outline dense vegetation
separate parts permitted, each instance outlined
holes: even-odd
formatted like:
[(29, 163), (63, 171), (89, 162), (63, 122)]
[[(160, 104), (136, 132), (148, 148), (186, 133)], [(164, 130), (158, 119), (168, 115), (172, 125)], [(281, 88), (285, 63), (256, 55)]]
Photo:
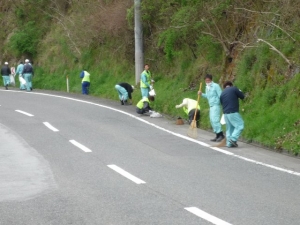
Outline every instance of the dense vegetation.
[[(226, 80), (232, 80), (248, 97), (241, 103), (242, 113), (246, 126), (242, 136), (250, 142), (257, 142), (279, 151), (285, 149), (296, 155), (300, 150), (300, 101), (299, 46), (300, 2), (296, 0), (278, 0), (274, 1), (250, 0), (142, 0), (145, 62), (149, 63), (156, 82), (155, 88), (158, 95), (155, 104), (156, 110), (175, 116), (184, 114), (173, 107), (185, 97), (197, 98), (196, 91), (205, 74), (210, 73), (214, 75), (214, 80), (221, 84)], [(36, 71), (34, 85), (39, 88), (66, 91), (65, 75), (70, 76), (70, 87), (72, 92), (81, 92), (79, 73), (85, 67), (92, 75), (91, 91), (94, 96), (117, 99), (114, 84), (120, 81), (134, 82), (134, 13), (133, 0), (12, 0), (1, 3), (0, 62), (8, 61), (16, 65), (20, 58), (29, 58), (33, 60)], [(210, 130), (207, 101), (201, 100), (201, 128)], [(141, 96), (138, 90), (133, 97), (136, 102)]]

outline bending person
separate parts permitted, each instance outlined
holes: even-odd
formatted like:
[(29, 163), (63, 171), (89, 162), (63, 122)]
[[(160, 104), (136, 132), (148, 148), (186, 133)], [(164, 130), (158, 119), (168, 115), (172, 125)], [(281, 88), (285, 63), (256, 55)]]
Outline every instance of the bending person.
[[(190, 125), (194, 118), (195, 112), (197, 104), (197, 101), (189, 98), (184, 98), (181, 104), (174, 107), (179, 108), (183, 107), (183, 110), (188, 117), (189, 123)], [(200, 106), (199, 104), (197, 109), (196, 116), (196, 121), (197, 127), (199, 127), (200, 119)]]
[[(115, 89), (117, 90), (121, 104), (122, 105), (132, 104), (132, 95), (131, 95), (134, 90), (134, 86), (127, 83), (120, 83), (116, 85), (115, 84)], [(130, 102), (129, 103), (127, 102), (128, 98)]]

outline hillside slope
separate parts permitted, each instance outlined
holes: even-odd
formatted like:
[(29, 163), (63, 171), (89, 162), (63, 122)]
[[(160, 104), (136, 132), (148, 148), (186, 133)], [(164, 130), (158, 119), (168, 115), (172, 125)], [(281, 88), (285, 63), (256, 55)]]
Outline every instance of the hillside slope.
[[(166, 0), (162, 1), (142, 0), (145, 62), (149, 63), (156, 82), (155, 86), (158, 96), (155, 105), (156, 109), (173, 116), (184, 115), (173, 107), (185, 97), (197, 98), (196, 89), (206, 73), (213, 74), (215, 82), (221, 83), (226, 80), (232, 80), (248, 97), (241, 103), (242, 113), (246, 126), (242, 136), (250, 142), (257, 142), (279, 151), (285, 149), (296, 155), (300, 150), (300, 107), (299, 44), (300, 2), (296, 0), (265, 1), (261, 0), (250, 1), (226, 0)], [(92, 75), (91, 94), (107, 98), (117, 98), (113, 88), (115, 83), (121, 81), (134, 82), (134, 55), (133, 0), (85, 0), (81, 1), (69, 0), (14, 0), (5, 2), (0, 5), (0, 52), (0, 62), (8, 61), (16, 66), (19, 59), (31, 58), (37, 71), (34, 83), (35, 87), (46, 89), (65, 90), (67, 74), (70, 79), (70, 88), (72, 92), (80, 92), (80, 80), (78, 74), (85, 67)], [(201, 128), (210, 130), (207, 101), (201, 100)], [(140, 96), (138, 91), (133, 97), (136, 102)]]

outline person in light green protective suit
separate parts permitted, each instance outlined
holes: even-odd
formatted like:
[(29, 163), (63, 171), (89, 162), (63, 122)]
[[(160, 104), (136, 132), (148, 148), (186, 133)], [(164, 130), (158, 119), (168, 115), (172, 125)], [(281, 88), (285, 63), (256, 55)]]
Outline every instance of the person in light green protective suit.
[(220, 86), (212, 81), (212, 75), (208, 74), (205, 77), (206, 87), (206, 91), (207, 92), (203, 93), (200, 91), (197, 93), (208, 100), (209, 105), (210, 109), (209, 112), (210, 122), (213, 129), (214, 133), (216, 133), (216, 137), (212, 139), (211, 140), (211, 141), (218, 142), (222, 141), (225, 138), (223, 133), (222, 128), (220, 121), (220, 116), (221, 112), (220, 105), (220, 98), (222, 91)]
[[(121, 105), (125, 105), (132, 104), (132, 93), (134, 90), (134, 86), (129, 84), (125, 82), (121, 82), (123, 83), (117, 83), (119, 84), (115, 85), (115, 89), (117, 90), (121, 104)], [(129, 102), (127, 101), (129, 98)]]
[(151, 79), (151, 77), (150, 66), (147, 64), (145, 64), (144, 70), (141, 75), (140, 84), (141, 91), (142, 97), (148, 98), (149, 97), (149, 93), (153, 88), (152, 82), (153, 84), (154, 80)]
[(18, 66), (17, 65), (16, 75), (20, 76), (19, 77), (20, 85), (20, 90), (25, 90), (26, 88), (24, 83), (23, 85), (21, 79), (24, 78), (21, 76), (23, 76), (22, 74), (24, 66), (23, 62), (21, 60)]

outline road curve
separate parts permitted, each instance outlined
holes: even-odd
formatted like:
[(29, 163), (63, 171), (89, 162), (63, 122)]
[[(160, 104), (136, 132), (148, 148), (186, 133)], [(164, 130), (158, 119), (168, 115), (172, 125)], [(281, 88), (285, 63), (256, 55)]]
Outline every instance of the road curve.
[(0, 175), (0, 209), (1, 215), (0, 224), (215, 224), (219, 225), (234, 224), (300, 224), (298, 188), (300, 184), (300, 167), (297, 159), (254, 148), (242, 143), (239, 149), (212, 148), (208, 140), (210, 133), (199, 130), (199, 137), (196, 141), (186, 136), (187, 125), (179, 126), (164, 118), (152, 118), (136, 115), (134, 106), (121, 106), (116, 102), (85, 96), (51, 92), (36, 92), (28, 93), (16, 91), (0, 91)]

